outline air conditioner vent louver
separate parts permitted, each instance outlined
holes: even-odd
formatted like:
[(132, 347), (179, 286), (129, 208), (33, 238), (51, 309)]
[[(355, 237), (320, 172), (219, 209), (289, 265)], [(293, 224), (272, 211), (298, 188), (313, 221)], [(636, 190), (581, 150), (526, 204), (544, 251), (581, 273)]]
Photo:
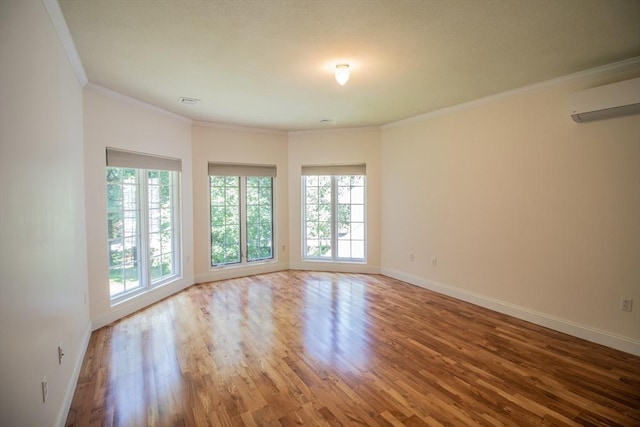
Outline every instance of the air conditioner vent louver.
[(579, 123), (616, 117), (640, 113), (640, 78), (636, 78), (629, 80), (620, 82), (585, 90), (572, 95), (569, 102), (570, 112), (572, 119)]

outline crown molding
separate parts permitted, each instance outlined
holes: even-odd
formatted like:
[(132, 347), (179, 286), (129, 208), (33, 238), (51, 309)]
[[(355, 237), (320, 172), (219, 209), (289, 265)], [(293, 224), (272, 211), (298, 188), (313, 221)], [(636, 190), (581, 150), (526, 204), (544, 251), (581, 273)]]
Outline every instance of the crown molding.
[(518, 96), (551, 88), (565, 83), (582, 79), (616, 72), (620, 72), (640, 66), (640, 57), (634, 57), (625, 60), (563, 76), (515, 89), (488, 96), (460, 104), (430, 112), (382, 125), (381, 129), (388, 129), (416, 122), (481, 106), (495, 101)]
[(287, 131), (273, 129), (263, 128), (232, 124), (214, 122), (202, 121), (193, 121), (192, 124), (193, 127), (205, 127), (223, 129), (228, 130), (250, 132), (267, 134), (278, 135), (287, 135)]
[(150, 104), (140, 100), (104, 87), (91, 82), (88, 82), (84, 88), (86, 90), (93, 93), (114, 99), (121, 101), (130, 105), (138, 107), (154, 113), (165, 115), (174, 119), (175, 120), (191, 125), (193, 120), (180, 115)]
[(349, 133), (377, 132), (381, 129), (377, 126), (369, 126), (367, 127), (339, 128), (329, 129), (300, 130), (298, 131), (290, 131), (287, 133), (291, 136), (303, 135), (324, 134)]
[(61, 43), (62, 44), (74, 73), (81, 87), (85, 87), (88, 83), (88, 79), (71, 35), (59, 5), (58, 0), (41, 0), (48, 14)]

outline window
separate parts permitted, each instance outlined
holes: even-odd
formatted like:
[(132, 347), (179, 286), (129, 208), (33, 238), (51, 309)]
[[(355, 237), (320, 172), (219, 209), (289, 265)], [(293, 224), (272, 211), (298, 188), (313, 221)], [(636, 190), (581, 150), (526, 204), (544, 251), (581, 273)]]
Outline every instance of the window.
[(303, 209), (303, 257), (307, 259), (353, 261), (366, 261), (365, 216), (365, 193), (366, 169), (364, 165), (354, 165), (352, 166), (306, 166), (302, 167)]
[(213, 163), (209, 163), (210, 194), (211, 263), (214, 267), (268, 260), (274, 258), (273, 199), (273, 183), (276, 172), (275, 166), (248, 165)]
[(116, 302), (152, 287), (166, 283), (180, 275), (178, 198), (180, 160), (163, 158), (112, 149), (107, 149), (107, 166), (106, 170), (107, 190), (107, 221), (109, 268), (109, 280), (111, 301)]

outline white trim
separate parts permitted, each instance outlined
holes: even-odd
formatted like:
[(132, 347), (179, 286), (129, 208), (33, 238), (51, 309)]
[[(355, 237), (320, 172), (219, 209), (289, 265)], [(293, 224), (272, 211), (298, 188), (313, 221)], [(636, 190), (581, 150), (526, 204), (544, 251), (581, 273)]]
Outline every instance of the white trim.
[(579, 72), (533, 84), (466, 102), (408, 118), (389, 123), (381, 126), (380, 129), (387, 129), (396, 127), (460, 111), (478, 107), (492, 102), (543, 90), (569, 82), (594, 76), (606, 74), (614, 72), (619, 72), (640, 66), (640, 57), (635, 57), (629, 59)]
[(287, 270), (289, 267), (287, 263), (270, 262), (257, 262), (253, 265), (243, 265), (213, 268), (212, 270), (206, 273), (195, 276), (195, 283), (204, 283), (222, 280), (244, 277), (259, 274), (269, 273)]
[(157, 287), (128, 299), (114, 305), (108, 313), (92, 320), (92, 329), (97, 330), (135, 312), (143, 309), (159, 301), (183, 290), (194, 284), (193, 278), (183, 278), (166, 285)]
[(380, 274), (380, 267), (368, 265), (363, 263), (361, 264), (355, 262), (351, 263), (331, 261), (306, 261), (302, 261), (290, 264), (289, 269), (294, 270), (331, 272), (344, 273), (376, 274)]
[(308, 130), (290, 131), (289, 130), (288, 135), (293, 136), (304, 135), (325, 134), (348, 133), (376, 132), (380, 130), (380, 126), (369, 126), (367, 127), (357, 127), (345, 128), (323, 129)]
[(621, 336), (586, 325), (533, 310), (468, 291), (448, 285), (391, 269), (382, 268), (380, 274), (417, 286), (473, 304), (557, 331), (592, 342), (616, 349), (621, 351), (640, 356), (640, 340), (635, 340), (631, 338)]
[(254, 127), (242, 125), (221, 123), (204, 121), (193, 121), (192, 124), (193, 127), (205, 127), (218, 128), (228, 130), (241, 131), (259, 133), (277, 135), (287, 135), (287, 131), (281, 130)]
[(139, 107), (148, 111), (161, 114), (166, 115), (174, 119), (187, 124), (192, 124), (192, 120), (188, 118), (156, 106), (152, 105), (140, 100), (104, 87), (88, 81), (84, 89), (93, 93), (115, 99), (134, 106)]
[(41, 0), (49, 16), (60, 41), (66, 53), (68, 59), (75, 75), (81, 87), (85, 87), (88, 82), (88, 79), (66, 22), (59, 5), (58, 0)]
[(79, 349), (78, 356), (75, 361), (72, 374), (65, 391), (62, 404), (58, 413), (55, 424), (56, 426), (65, 427), (69, 411), (75, 391), (82, 366), (89, 343), (92, 331), (91, 323), (88, 323)]

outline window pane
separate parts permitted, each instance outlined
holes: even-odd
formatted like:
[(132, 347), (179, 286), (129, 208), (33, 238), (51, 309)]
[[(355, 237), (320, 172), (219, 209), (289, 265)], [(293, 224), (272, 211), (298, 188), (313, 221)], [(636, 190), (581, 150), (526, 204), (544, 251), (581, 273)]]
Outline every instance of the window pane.
[(351, 215), (350, 219), (355, 222), (364, 222), (364, 206), (362, 205), (351, 205)]
[(174, 274), (176, 269), (174, 267), (175, 258), (174, 253), (173, 238), (175, 230), (174, 221), (174, 205), (173, 190), (176, 179), (176, 172), (167, 171), (149, 170), (147, 174), (148, 224), (149, 266), (151, 284)]
[[(272, 191), (273, 179), (270, 177), (247, 177), (247, 195), (246, 208), (247, 214), (246, 223), (247, 257), (247, 262), (273, 258), (273, 251), (272, 232), (273, 226)], [(250, 192), (252, 196), (249, 197)]]
[(124, 232), (123, 223), (123, 214), (120, 212), (111, 212), (107, 214), (108, 224), (108, 239), (119, 238), (123, 236), (123, 230)]
[(304, 199), (306, 202), (304, 210), (305, 216), (305, 228), (304, 232), (305, 244), (305, 257), (320, 258), (331, 257), (331, 236), (332, 222), (331, 202), (332, 194), (331, 177), (323, 176), (304, 176), (303, 181)]
[(139, 230), (137, 218), (139, 214), (138, 196), (139, 192), (139, 175), (135, 169), (130, 169), (107, 167), (106, 173), (107, 185), (107, 219), (109, 278), (110, 296), (117, 296), (125, 293), (140, 286), (137, 251), (139, 238)]
[(365, 242), (363, 241), (352, 241), (352, 250), (351, 255), (353, 259), (363, 259), (365, 258), (365, 254), (364, 250), (365, 246)]
[[(365, 252), (365, 217), (364, 213), (365, 195), (365, 176), (303, 176), (304, 224), (304, 256), (310, 258), (324, 258), (354, 260), (364, 260)], [(335, 200), (331, 195), (335, 191)]]
[(364, 204), (364, 187), (352, 187), (350, 192), (351, 196), (351, 203), (354, 204)]
[(362, 223), (352, 223), (350, 230), (351, 232), (350, 238), (354, 240), (364, 240), (364, 224)]
[(214, 176), (210, 176), (211, 206), (211, 265), (214, 266), (241, 262), (240, 251), (240, 177)]
[(351, 244), (349, 240), (339, 240), (338, 243), (338, 257), (341, 258), (351, 258)]
[[(106, 171), (107, 185), (107, 227), (109, 242), (109, 270), (110, 292), (112, 300), (121, 298), (129, 292), (148, 288), (155, 282), (173, 275), (177, 270), (175, 266), (176, 258), (174, 242), (175, 238), (174, 193), (177, 189), (178, 172), (107, 167)], [(141, 235), (141, 230), (145, 231), (147, 235)]]

